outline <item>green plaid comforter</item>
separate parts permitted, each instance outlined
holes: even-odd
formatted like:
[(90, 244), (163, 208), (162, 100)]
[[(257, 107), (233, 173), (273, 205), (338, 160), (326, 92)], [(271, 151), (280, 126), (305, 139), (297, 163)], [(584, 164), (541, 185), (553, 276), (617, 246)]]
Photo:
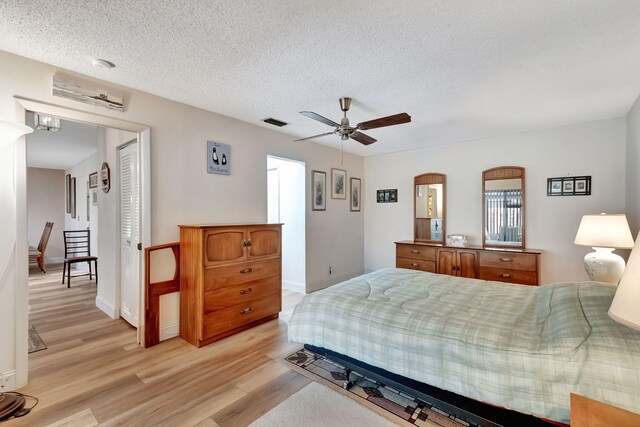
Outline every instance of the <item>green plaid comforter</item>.
[(614, 322), (606, 315), (616, 289), (597, 282), (563, 283), (534, 287), (452, 277), (402, 269), (385, 269), (358, 277), (307, 296), (296, 306), (289, 324), (289, 341), (324, 347), (398, 374), (481, 401), (560, 422), (569, 423), (569, 394), (573, 392), (640, 413), (640, 333)]

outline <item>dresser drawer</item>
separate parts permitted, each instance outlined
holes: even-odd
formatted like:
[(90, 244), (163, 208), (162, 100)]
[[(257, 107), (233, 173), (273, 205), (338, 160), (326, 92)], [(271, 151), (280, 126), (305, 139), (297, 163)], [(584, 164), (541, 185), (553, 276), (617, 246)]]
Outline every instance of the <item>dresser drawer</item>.
[(279, 276), (281, 271), (281, 259), (277, 258), (264, 260), (245, 262), (223, 267), (204, 269), (204, 291), (209, 291), (226, 287), (238, 284), (245, 283), (264, 278), (275, 276)]
[(481, 267), (489, 267), (503, 269), (508, 269), (530, 271), (534, 272), (537, 271), (537, 256), (533, 254), (528, 254), (504, 252), (494, 252), (482, 251), (479, 255), (479, 263)]
[(435, 261), (436, 257), (436, 248), (420, 245), (400, 244), (396, 244), (396, 256), (399, 258), (407, 258), (424, 260)]
[(479, 278), (483, 280), (496, 281), (537, 286), (538, 284), (537, 272), (533, 271), (514, 270), (510, 269), (487, 267), (483, 267), (481, 266), (479, 270)]
[(411, 269), (425, 271), (435, 273), (436, 271), (436, 265), (435, 261), (427, 261), (418, 259), (414, 259), (402, 258), (398, 257), (396, 260), (396, 268), (402, 268)]
[(245, 304), (248, 302), (271, 295), (280, 295), (282, 289), (280, 275), (271, 277), (209, 291), (204, 293), (204, 313), (207, 313), (240, 304)]
[(236, 328), (274, 314), (279, 313), (281, 306), (280, 294), (273, 295), (250, 301), (220, 310), (214, 311), (204, 315), (203, 324), (203, 340)]

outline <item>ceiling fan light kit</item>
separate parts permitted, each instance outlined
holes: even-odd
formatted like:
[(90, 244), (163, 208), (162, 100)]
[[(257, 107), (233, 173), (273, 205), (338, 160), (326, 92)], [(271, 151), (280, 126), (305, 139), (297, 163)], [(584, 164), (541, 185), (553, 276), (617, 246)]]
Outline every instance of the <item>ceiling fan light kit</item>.
[(352, 139), (364, 145), (368, 145), (378, 141), (360, 131), (402, 124), (411, 122), (411, 116), (406, 113), (401, 113), (372, 120), (359, 123), (354, 128), (350, 124), (346, 113), (349, 111), (352, 99), (348, 97), (339, 98), (340, 107), (344, 114), (339, 124), (314, 112), (308, 111), (301, 111), (300, 114), (335, 128), (333, 131), (295, 140), (297, 142), (316, 138), (333, 134), (340, 136), (342, 142)]

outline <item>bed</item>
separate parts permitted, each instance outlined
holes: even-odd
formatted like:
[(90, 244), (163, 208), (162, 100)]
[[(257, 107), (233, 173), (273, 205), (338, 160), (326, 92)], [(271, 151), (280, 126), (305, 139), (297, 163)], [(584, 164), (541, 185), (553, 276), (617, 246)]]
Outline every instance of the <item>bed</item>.
[(606, 315), (616, 289), (598, 282), (564, 283), (535, 287), (467, 279), (403, 269), (385, 269), (358, 277), (304, 297), (294, 310), (289, 325), (289, 340), (329, 350), (383, 370), (476, 400), (549, 420), (568, 423), (570, 393), (576, 393), (640, 413), (640, 334), (612, 320)]

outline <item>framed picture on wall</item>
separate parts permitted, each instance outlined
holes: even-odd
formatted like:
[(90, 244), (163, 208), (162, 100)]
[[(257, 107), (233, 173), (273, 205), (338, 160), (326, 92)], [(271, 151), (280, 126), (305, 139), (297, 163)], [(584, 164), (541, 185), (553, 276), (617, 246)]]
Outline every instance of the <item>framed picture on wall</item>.
[(71, 213), (71, 198), (70, 194), (71, 190), (71, 176), (72, 175), (68, 174), (65, 177), (65, 199), (66, 213)]
[(312, 187), (311, 191), (312, 199), (312, 211), (322, 211), (326, 210), (326, 173), (321, 171), (313, 170), (312, 173)]
[(76, 178), (72, 176), (71, 180), (70, 189), (70, 210), (71, 218), (76, 218)]
[(334, 199), (346, 199), (346, 171), (344, 170), (332, 168), (331, 171), (332, 193), (331, 197)]
[(97, 189), (93, 189), (91, 195), (91, 201), (93, 206), (98, 206), (98, 193)]
[(361, 181), (359, 178), (355, 178), (351, 177), (350, 180), (350, 210), (353, 212), (361, 212)]
[(98, 172), (94, 172), (89, 175), (89, 186), (91, 189), (99, 187), (98, 186)]

